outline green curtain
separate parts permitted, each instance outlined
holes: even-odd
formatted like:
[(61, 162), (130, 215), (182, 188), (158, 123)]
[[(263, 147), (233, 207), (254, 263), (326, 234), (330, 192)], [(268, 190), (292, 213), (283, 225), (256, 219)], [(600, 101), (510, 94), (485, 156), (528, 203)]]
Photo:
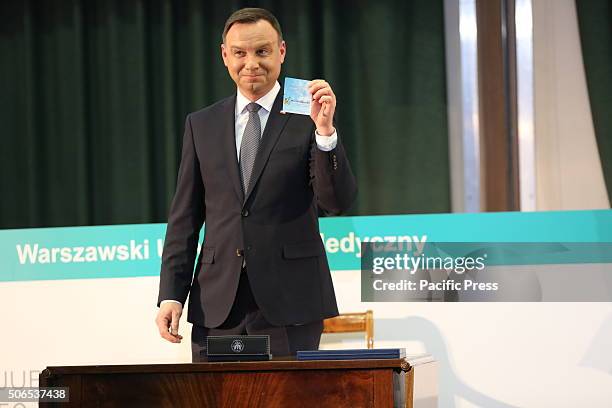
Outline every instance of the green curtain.
[(608, 0), (576, 0), (577, 11), (583, 56), (592, 115), (598, 147), (609, 199), (612, 203), (612, 3)]
[(185, 115), (236, 91), (222, 63), (219, 50), (220, 34), (225, 20), (233, 10), (246, 6), (259, 6), (271, 10), (281, 22), (289, 51), (281, 76), (328, 79), (338, 96), (338, 126), (358, 179), (359, 195), (351, 214), (446, 212), (450, 207), (445, 81), (443, 0), (408, 1), (392, 0), (364, 1), (290, 1), (226, 2), (151, 0), (102, 0), (2, 1), (0, 5), (0, 109), (1, 143), (0, 228), (155, 222), (165, 222), (176, 180)]

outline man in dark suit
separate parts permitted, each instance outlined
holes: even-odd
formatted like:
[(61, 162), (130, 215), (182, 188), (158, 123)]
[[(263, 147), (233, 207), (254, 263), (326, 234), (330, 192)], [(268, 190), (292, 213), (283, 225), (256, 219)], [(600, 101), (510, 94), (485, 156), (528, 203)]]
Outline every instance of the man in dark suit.
[[(332, 281), (318, 226), (317, 205), (333, 215), (339, 213), (351, 206), (356, 194), (356, 184), (333, 121), (336, 99), (330, 85), (322, 80), (311, 81), (309, 88), (312, 98), (311, 116), (282, 114), (282, 91), (277, 81), (286, 51), (279, 23), (272, 14), (262, 9), (241, 9), (230, 16), (225, 25), (221, 50), (224, 63), (237, 86), (237, 94), (187, 116), (176, 191), (170, 210), (162, 261), (158, 304), (160, 308), (156, 321), (161, 337), (172, 342), (180, 342), (177, 325), (189, 293), (188, 321), (193, 323), (192, 336), (193, 361), (201, 361), (207, 335), (241, 334), (270, 334), (272, 355), (290, 355), (299, 350), (318, 349), (324, 319), (338, 314)], [(205, 237), (194, 272), (198, 235), (205, 220)]]

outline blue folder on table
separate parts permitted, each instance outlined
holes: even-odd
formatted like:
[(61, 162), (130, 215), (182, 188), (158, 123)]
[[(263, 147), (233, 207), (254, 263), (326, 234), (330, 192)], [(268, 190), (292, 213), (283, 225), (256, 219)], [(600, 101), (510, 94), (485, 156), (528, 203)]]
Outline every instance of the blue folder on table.
[(364, 359), (397, 359), (405, 357), (405, 349), (392, 348), (390, 349), (354, 349), (332, 350), (300, 351), (297, 352), (297, 360), (341, 360)]

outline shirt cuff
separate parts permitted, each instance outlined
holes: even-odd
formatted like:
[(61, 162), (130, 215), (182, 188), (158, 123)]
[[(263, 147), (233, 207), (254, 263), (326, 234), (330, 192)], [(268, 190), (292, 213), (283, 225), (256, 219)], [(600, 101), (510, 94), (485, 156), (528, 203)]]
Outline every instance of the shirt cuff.
[(330, 151), (336, 148), (338, 138), (336, 130), (331, 136), (323, 136), (318, 134), (315, 129), (315, 134), (317, 146), (319, 150), (324, 151)]
[(169, 303), (171, 302), (180, 304), (182, 307), (182, 303), (176, 300), (172, 300), (168, 299), (170, 300), (164, 300), (160, 302), (160, 306), (164, 304), (165, 303)]

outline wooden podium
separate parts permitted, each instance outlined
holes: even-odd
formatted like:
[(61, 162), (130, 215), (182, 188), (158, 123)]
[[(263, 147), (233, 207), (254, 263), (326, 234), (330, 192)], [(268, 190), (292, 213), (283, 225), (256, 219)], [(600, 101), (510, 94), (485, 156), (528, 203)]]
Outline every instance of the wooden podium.
[[(261, 362), (203, 363), (179, 364), (47, 367), (40, 375), (40, 387), (69, 387), (70, 403), (39, 403), (41, 407), (269, 407), (413, 407), (415, 388), (415, 366), (407, 359), (387, 360), (306, 361), (276, 360)], [(419, 365), (433, 365), (432, 360), (421, 360)], [(434, 406), (431, 399), (425, 399), (427, 406)]]

